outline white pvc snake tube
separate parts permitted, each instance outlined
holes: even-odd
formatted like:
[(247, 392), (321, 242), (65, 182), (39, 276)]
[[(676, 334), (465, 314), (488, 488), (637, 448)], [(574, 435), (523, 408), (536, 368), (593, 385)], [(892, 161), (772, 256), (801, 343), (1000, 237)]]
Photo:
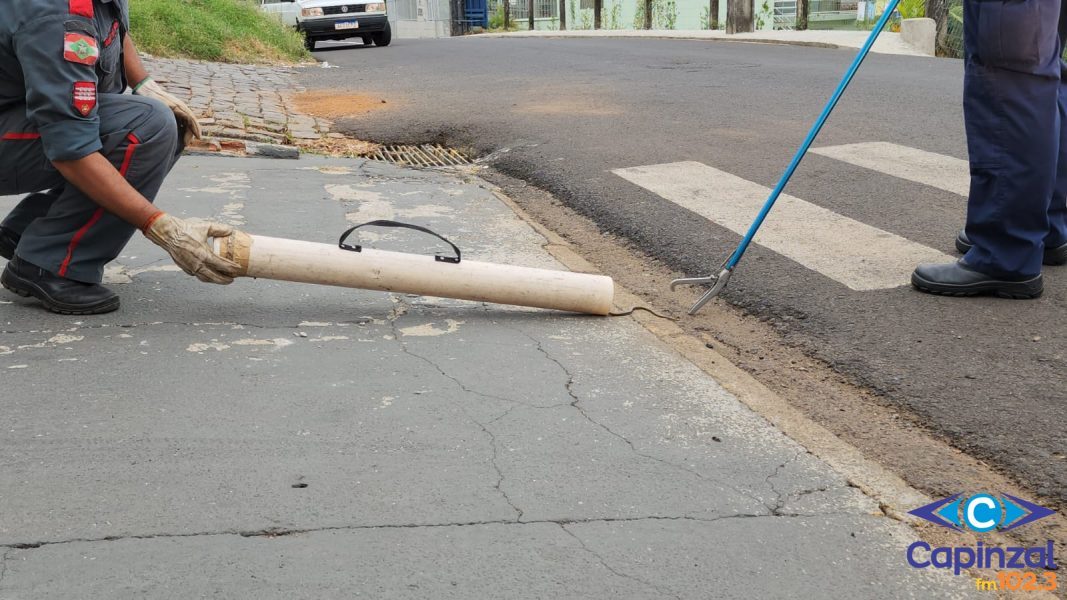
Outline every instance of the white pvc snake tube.
[(366, 248), (356, 253), (334, 245), (236, 233), (232, 236), (214, 240), (216, 254), (240, 264), (242, 276), (305, 283), (364, 289), (557, 310), (605, 316), (611, 313), (614, 295), (613, 279), (605, 276), (505, 265), (466, 260), (456, 263), (443, 262), (432, 256), (377, 250)]

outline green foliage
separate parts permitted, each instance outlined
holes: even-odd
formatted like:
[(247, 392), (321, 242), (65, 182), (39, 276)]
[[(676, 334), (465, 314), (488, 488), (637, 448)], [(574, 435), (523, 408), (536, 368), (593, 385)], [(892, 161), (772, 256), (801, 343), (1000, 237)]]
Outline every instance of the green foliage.
[(131, 32), (139, 48), (151, 55), (240, 63), (271, 63), (301, 61), (309, 58), (300, 34), (259, 9), (258, 3), (250, 0), (130, 0)]
[(920, 18), (925, 17), (925, 0), (901, 0), (898, 6), (898, 10), (902, 19)]
[(588, 30), (592, 29), (593, 25), (593, 10), (589, 9), (581, 9), (581, 20), (579, 29), (584, 30)]
[[(509, 22), (505, 25), (505, 7), (504, 2), (508, 0), (503, 0), (494, 4), (495, 8), (490, 16), (489, 23), (490, 30), (503, 31), (511, 31), (515, 30), (516, 26), (514, 18), (509, 14)], [(494, 3), (490, 3), (489, 6), (492, 7)]]
[(653, 5), (653, 13), (655, 18), (656, 28), (663, 29), (672, 30), (676, 28), (677, 18), (677, 9), (676, 0), (654, 0)]
[(617, 30), (622, 28), (621, 17), (622, 3), (621, 5), (622, 0), (613, 1), (608, 18), (608, 28), (612, 30)]
[[(652, 16), (652, 27), (655, 29), (675, 29), (677, 24), (677, 7), (676, 0), (652, 0), (651, 4)], [(646, 12), (645, 0), (636, 0), (636, 7), (634, 19), (634, 29), (644, 29)]]
[(770, 6), (767, 0), (764, 0), (760, 10), (754, 15), (754, 30), (762, 30), (772, 25), (773, 15), (773, 10)]
[(496, 30), (503, 29), (504, 25), (504, 11), (503, 4), (499, 3), (496, 8), (489, 17), (489, 30)]
[(645, 0), (636, 0), (636, 7), (634, 19), (634, 29), (640, 30), (645, 28), (645, 16), (646, 12), (645, 7)]
[[(721, 21), (713, 21), (712, 18), (710, 5), (705, 5), (702, 10), (702, 13), (700, 18), (701, 28), (709, 30), (716, 30), (721, 29), (723, 25)], [(720, 10), (721, 12), (721, 5)]]

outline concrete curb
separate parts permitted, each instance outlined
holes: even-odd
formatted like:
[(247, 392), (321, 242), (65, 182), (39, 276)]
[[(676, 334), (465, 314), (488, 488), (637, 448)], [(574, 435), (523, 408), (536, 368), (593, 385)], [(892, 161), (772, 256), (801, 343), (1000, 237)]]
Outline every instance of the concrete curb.
[[(637, 310), (629, 317), (712, 378), (744, 405), (844, 477), (849, 484), (877, 502), (883, 516), (908, 524), (919, 538), (936, 545), (963, 544), (976, 545), (980, 538), (970, 532), (948, 534), (944, 529), (929, 524), (908, 514), (909, 510), (933, 501), (932, 497), (913, 487), (895, 473), (864, 456), (863, 452), (813, 420), (745, 371), (670, 320)], [(493, 194), (522, 220), (546, 240), (545, 250), (568, 269), (581, 273), (603, 274), (597, 267), (575, 252), (569, 242), (537, 221), (498, 187), (492, 186)], [(616, 309), (627, 310), (635, 306), (646, 306), (646, 302), (616, 282)], [(1017, 545), (1016, 541), (1001, 532), (984, 533), (983, 543), (1004, 546)], [(995, 571), (988, 569), (970, 568), (965, 571), (973, 578), (994, 579)], [(1028, 597), (1053, 600), (1057, 597), (1054, 593), (1034, 591)]]
[(280, 159), (300, 159), (300, 148), (293, 146), (248, 141), (239, 139), (219, 138), (207, 138), (196, 142), (186, 149), (186, 154), (196, 156), (215, 156), (219, 155), (249, 157), (275, 158)]
[[(720, 31), (692, 30), (594, 30), (590, 31), (522, 31), (502, 33), (488, 33), (461, 37), (576, 39), (641, 39), (707, 41), (719, 41), (839, 49), (859, 49), (869, 36), (867, 32), (808, 31), (802, 32), (758, 32), (728, 35)], [(882, 35), (872, 49), (872, 53), (906, 56), (933, 56), (906, 42), (901, 34), (887, 32)]]
[[(687, 41), (743, 43), (808, 47), (831, 49), (847, 49), (851, 47), (827, 42), (820, 42), (793, 40), (734, 39), (714, 37), (681, 36), (667, 35), (646, 35), (636, 36), (619, 34), (615, 35), (611, 34), (591, 36), (571, 35), (535, 35), (518, 32), (505, 34), (481, 34), (481, 37), (501, 38), (548, 39), (641, 39)], [(466, 37), (477, 37), (475, 36), (462, 36)]]
[[(690, 362), (711, 376), (744, 404), (771, 424), (843, 475), (850, 483), (875, 500), (887, 516), (914, 525), (916, 520), (906, 515), (909, 508), (929, 503), (933, 499), (910, 486), (901, 478), (882, 466), (867, 459), (861, 452), (809, 418), (771, 390), (723, 356), (683, 330), (673, 322), (642, 312), (635, 312), (631, 318), (669, 345)], [(569, 269), (584, 273), (600, 273), (597, 268), (574, 251), (566, 240), (538, 223), (516, 203), (496, 188), (493, 194), (515, 212), (519, 217), (547, 240), (546, 250)], [(616, 302), (628, 307), (645, 305), (644, 301), (616, 285)]]

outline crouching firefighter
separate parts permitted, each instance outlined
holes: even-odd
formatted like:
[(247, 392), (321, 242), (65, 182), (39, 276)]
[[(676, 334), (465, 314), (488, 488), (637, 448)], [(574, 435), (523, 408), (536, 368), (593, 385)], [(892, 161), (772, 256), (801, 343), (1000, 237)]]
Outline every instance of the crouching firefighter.
[[(233, 230), (221, 224), (181, 220), (155, 208), (152, 202), (187, 142), (201, 133), (191, 109), (150, 79), (128, 33), (128, 0), (22, 0), (0, 3), (0, 195), (28, 194), (0, 224), (0, 255), (9, 260), (0, 280), (4, 287), (20, 295), (36, 297), (48, 310), (63, 314), (85, 315), (112, 312), (120, 306), (118, 296), (100, 284), (105, 264), (115, 259), (138, 229), (167, 252), (182, 270), (205, 282), (228, 284), (239, 267), (215, 255), (207, 245), (208, 237), (229, 237)], [(129, 84), (134, 94), (123, 94)]]

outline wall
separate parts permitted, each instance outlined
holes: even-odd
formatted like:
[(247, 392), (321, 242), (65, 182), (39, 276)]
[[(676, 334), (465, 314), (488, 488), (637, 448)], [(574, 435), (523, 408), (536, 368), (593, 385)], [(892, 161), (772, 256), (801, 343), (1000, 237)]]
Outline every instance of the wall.
[(389, 16), (394, 37), (401, 39), (446, 37), (450, 35), (450, 8), (448, 0), (387, 0)]
[[(694, 30), (708, 29), (709, 0), (653, 0), (653, 29)], [(602, 29), (643, 29), (644, 0), (603, 0)], [(581, 0), (566, 0), (567, 12), (567, 30), (593, 29), (593, 9), (581, 9)], [(773, 0), (754, 0), (757, 28), (773, 29)], [(540, 19), (535, 19), (535, 30), (556, 30), (559, 26), (558, 19)], [(727, 0), (720, 0), (720, 28), (724, 27)], [(527, 29), (528, 21), (513, 19), (513, 25), (520, 29)], [(514, 0), (523, 3), (529, 0)]]

